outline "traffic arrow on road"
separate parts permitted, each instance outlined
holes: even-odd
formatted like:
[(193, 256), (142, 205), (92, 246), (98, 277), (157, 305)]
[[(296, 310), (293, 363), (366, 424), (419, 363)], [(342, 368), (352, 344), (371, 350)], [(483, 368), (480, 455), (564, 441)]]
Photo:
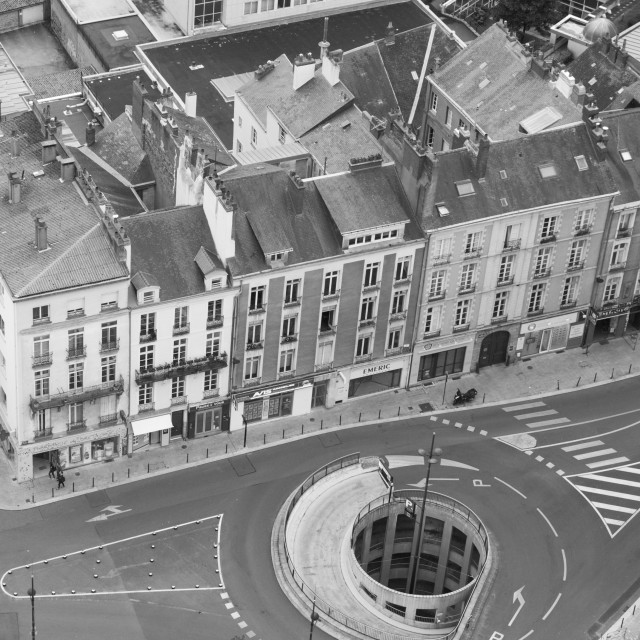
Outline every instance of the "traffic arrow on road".
[(119, 505), (111, 505), (100, 510), (104, 513), (101, 513), (97, 516), (86, 521), (86, 522), (90, 522), (103, 521), (108, 519), (109, 517), (131, 511), (131, 509), (122, 510)]
[(511, 626), (517, 616), (524, 605), (525, 601), (522, 595), (522, 592), (525, 586), (523, 586), (514, 592), (513, 599), (513, 603), (519, 602), (519, 606), (507, 626)]

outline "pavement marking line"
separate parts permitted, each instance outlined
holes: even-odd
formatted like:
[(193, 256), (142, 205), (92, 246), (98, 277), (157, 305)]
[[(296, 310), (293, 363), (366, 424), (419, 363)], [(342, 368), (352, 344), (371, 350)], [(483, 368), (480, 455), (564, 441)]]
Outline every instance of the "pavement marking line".
[(236, 619), (240, 617), (240, 613), (236, 612), (231, 613), (231, 617), (234, 619)]
[(544, 416), (555, 415), (558, 413), (556, 410), (550, 409), (552, 410), (547, 410), (529, 413), (517, 415), (514, 415), (515, 418), (519, 420), (523, 420), (531, 418), (535, 418)]
[(591, 448), (597, 446), (602, 446), (605, 444), (600, 440), (595, 440), (591, 441), (585, 442), (565, 447), (561, 447), (563, 451), (568, 452), (575, 451), (586, 448)]
[(458, 428), (462, 427), (462, 423), (458, 422), (455, 422), (454, 426)]
[(256, 636), (255, 632), (251, 631), (247, 631), (249, 632), (246, 632), (247, 637), (252, 638)]
[(564, 418), (559, 418), (534, 422), (530, 423), (526, 423), (526, 426), (530, 428), (534, 428), (553, 425), (556, 424), (563, 424), (571, 421), (569, 418), (563, 417)]
[(243, 629), (247, 627), (248, 626), (246, 622), (242, 621), (238, 623), (239, 628), (241, 628)]
[(564, 471), (559, 469), (559, 470), (556, 471), (557, 474), (561, 476), (563, 476), (564, 475)]
[(527, 499), (527, 497), (522, 493), (514, 487), (503, 480), (497, 477), (494, 477), (494, 479), (500, 482), (509, 488), (522, 497), (522, 498)]
[(555, 529), (547, 517), (540, 509), (541, 508), (537, 508), (537, 510), (547, 523), (555, 536), (555, 537), (559, 537)]
[(520, 638), (519, 640), (524, 640), (534, 633), (534, 630), (530, 630), (530, 631)]
[(479, 433), (481, 434), (479, 435), (487, 436), (488, 434), (489, 433), (485, 430), (481, 430)]
[(450, 420), (442, 418), (442, 423), (446, 425), (450, 424)]
[(225, 603), (225, 605), (226, 609), (230, 609), (234, 608), (234, 607), (233, 603), (229, 602)]
[(559, 593), (550, 608), (542, 618), (543, 622), (550, 615), (560, 599), (563, 593)]
[(577, 454), (573, 456), (576, 460), (583, 460), (601, 456), (606, 455), (615, 454), (618, 452), (612, 448), (607, 449), (603, 449), (595, 451), (583, 453), (581, 454)]
[(475, 427), (471, 426), (468, 426), (467, 429), (468, 431), (473, 432), (475, 431)]
[(547, 462), (546, 465), (549, 469), (553, 469), (555, 466), (555, 464), (551, 462)]
[(619, 471), (623, 471), (629, 473), (635, 474), (639, 474), (640, 476), (640, 468), (634, 467), (623, 467), (619, 469)]
[(566, 581), (567, 575), (567, 561), (565, 551), (562, 547), (561, 552), (563, 560), (563, 582)]
[(592, 480), (596, 480), (615, 484), (619, 484), (630, 487), (640, 487), (640, 482), (636, 482), (627, 480), (621, 478), (617, 478), (603, 475), (595, 474), (585, 474), (580, 477), (586, 478)]
[(525, 451), (525, 454), (529, 456), (533, 455), (533, 450), (529, 450)]
[(536, 401), (538, 402), (534, 402), (509, 406), (507, 407), (503, 406), (502, 409), (506, 412), (510, 412), (520, 410), (528, 409), (537, 407), (546, 406), (544, 402), (540, 401)]
[(430, 420), (435, 422), (436, 420), (437, 422), (438, 418), (439, 417), (431, 415), (433, 416), (430, 416)]
[(622, 513), (633, 514), (638, 510), (633, 508), (610, 504), (595, 501), (591, 501), (592, 505), (600, 509), (615, 511)]
[(225, 592), (220, 594), (222, 599), (226, 599), (230, 596), (227, 595), (229, 594)]
[(597, 462), (587, 463), (586, 466), (592, 469), (606, 466), (610, 465), (614, 465), (625, 462), (629, 462), (629, 459), (625, 457), (617, 457), (619, 458), (614, 458)]
[(625, 521), (609, 518), (604, 517), (604, 522), (610, 525), (619, 526), (625, 524)]
[(589, 493), (594, 493), (605, 496), (616, 498), (620, 498), (633, 501), (640, 502), (640, 496), (619, 492), (599, 488), (595, 487), (590, 487), (576, 484), (575, 487), (581, 491)]
[(540, 456), (536, 456), (535, 459), (536, 461), (541, 462), (544, 460), (544, 457)]

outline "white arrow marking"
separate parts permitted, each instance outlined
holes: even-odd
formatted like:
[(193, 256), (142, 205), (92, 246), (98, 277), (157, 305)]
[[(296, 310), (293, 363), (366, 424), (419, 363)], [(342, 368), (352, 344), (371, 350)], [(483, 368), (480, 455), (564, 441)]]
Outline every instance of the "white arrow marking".
[(102, 513), (97, 516), (86, 521), (87, 522), (103, 521), (112, 516), (128, 512), (132, 510), (132, 509), (121, 510), (120, 505), (111, 505), (104, 508), (100, 511), (108, 513)]
[(511, 626), (517, 616), (524, 605), (526, 600), (522, 597), (522, 593), (524, 586), (521, 587), (521, 588), (514, 592), (513, 599), (514, 604), (517, 600), (519, 602), (519, 606), (507, 626)]

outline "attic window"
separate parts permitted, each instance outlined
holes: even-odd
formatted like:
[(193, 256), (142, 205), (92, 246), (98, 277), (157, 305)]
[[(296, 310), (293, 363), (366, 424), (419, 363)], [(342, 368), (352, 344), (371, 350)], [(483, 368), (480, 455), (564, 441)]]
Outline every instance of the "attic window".
[(112, 37), (117, 41), (125, 40), (129, 38), (128, 34), (126, 30), (117, 30), (113, 32), (112, 33)]
[(221, 279), (219, 278), (217, 279), (211, 280), (211, 289), (217, 289), (221, 288)]
[(471, 195), (475, 193), (474, 187), (470, 180), (464, 180), (455, 183), (456, 188), (459, 196), (464, 196)]
[(481, 89), (482, 89), (487, 86), (490, 82), (491, 81), (487, 78), (485, 78), (479, 83), (478, 87)]
[(504, 207), (508, 206), (508, 202), (506, 198), (501, 198), (500, 201), (501, 205)]
[(448, 216), (450, 213), (449, 209), (443, 204), (437, 204), (436, 207), (439, 216), (442, 217)]
[(154, 302), (155, 296), (155, 292), (153, 291), (145, 291), (143, 294), (143, 298), (142, 300), (143, 304), (151, 303)]
[(270, 261), (273, 262), (284, 259), (283, 258), (284, 254), (283, 252), (277, 252), (279, 253), (270, 254)]
[(588, 169), (588, 164), (584, 155), (579, 155), (581, 156), (575, 156), (574, 159), (576, 162), (579, 171), (584, 171)]
[(507, 179), (507, 174), (506, 170), (500, 170), (499, 174), (501, 179)]
[(542, 178), (545, 179), (551, 178), (557, 176), (557, 171), (554, 163), (549, 163), (537, 166)]
[(411, 73), (412, 79), (417, 82), (419, 79), (419, 77), (415, 70), (412, 70)]
[(632, 156), (630, 152), (626, 149), (621, 149), (620, 152), (621, 159), (625, 162), (631, 161), (632, 160)]

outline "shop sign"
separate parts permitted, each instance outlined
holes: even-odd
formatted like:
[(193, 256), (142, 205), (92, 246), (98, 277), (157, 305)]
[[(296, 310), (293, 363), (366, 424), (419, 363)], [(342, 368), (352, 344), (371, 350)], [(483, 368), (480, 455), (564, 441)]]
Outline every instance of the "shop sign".
[(197, 410), (203, 410), (208, 408), (220, 406), (224, 404), (226, 400), (224, 399), (219, 399), (221, 400), (214, 401), (207, 403), (201, 404), (194, 407)]
[(464, 344), (473, 341), (473, 336), (469, 336), (465, 337), (452, 337), (441, 340), (434, 342), (427, 343), (423, 345), (423, 350), (427, 351), (433, 348), (439, 348), (454, 345)]
[(571, 324), (577, 321), (577, 313), (572, 313), (568, 315), (550, 318), (527, 324), (521, 324), (521, 333), (525, 332), (530, 333), (543, 330), (543, 329), (560, 326), (564, 324)]
[(630, 302), (606, 308), (599, 311), (595, 310), (592, 311), (592, 315), (597, 319), (607, 318), (623, 314), (628, 312), (632, 306)]
[(570, 328), (569, 337), (569, 339), (582, 337), (584, 329), (584, 324), (577, 324), (579, 325), (575, 325)]
[(375, 374), (381, 372), (387, 371), (391, 369), (391, 363), (387, 363), (364, 368), (361, 375), (365, 376)]
[(254, 393), (250, 395), (238, 396), (238, 400), (256, 399), (270, 396), (273, 394), (281, 393), (292, 390), (302, 388), (310, 387), (312, 384), (310, 380), (306, 380), (302, 381), (294, 382), (267, 389), (256, 390)]

